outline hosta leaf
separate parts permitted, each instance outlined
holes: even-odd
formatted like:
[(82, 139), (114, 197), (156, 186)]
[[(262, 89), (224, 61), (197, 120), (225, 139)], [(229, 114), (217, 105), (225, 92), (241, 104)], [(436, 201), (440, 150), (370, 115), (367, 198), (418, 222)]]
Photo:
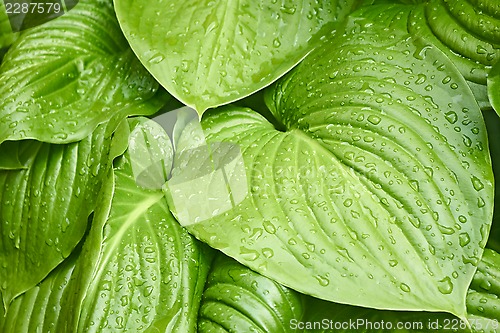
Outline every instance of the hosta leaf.
[(67, 257), (82, 237), (87, 227), (87, 218), (93, 210), (102, 180), (112, 156), (108, 155), (110, 147), (110, 136), (106, 124), (100, 126), (89, 136), (80, 142), (66, 145), (57, 145), (28, 140), (18, 143), (19, 149), (22, 153), (26, 168), (18, 170), (0, 170), (0, 286), (4, 304), (7, 306), (13, 298), (36, 285), (55, 267)]
[[(322, 301), (314, 298), (308, 298), (306, 305), (307, 311), (302, 321), (292, 322), (293, 327), (305, 328), (304, 332), (411, 332), (470, 332), (468, 323), (448, 314), (440, 313), (383, 311), (356, 307)], [(500, 303), (499, 299), (500, 285), (500, 255), (492, 250), (486, 249), (477, 270), (467, 295), (468, 320), (473, 332), (494, 333), (500, 329)]]
[[(392, 26), (396, 25), (416, 36), (422, 37), (440, 49), (450, 58), (467, 80), (479, 103), (482, 108), (490, 108), (486, 91), (486, 83), (488, 72), (493, 64), (497, 61), (499, 56), (500, 40), (498, 31), (500, 31), (500, 16), (495, 8), (494, 1), (479, 1), (466, 0), (462, 1), (442, 0), (434, 0), (430, 1), (421, 1), (420, 5), (383, 4), (365, 7), (360, 10), (357, 15), (370, 18), (378, 22), (381, 19)], [(399, 9), (398, 15), (390, 16), (395, 9)]]
[(290, 327), (290, 322), (302, 320), (304, 312), (303, 295), (285, 287), (249, 269), (224, 255), (218, 255), (214, 262), (203, 295), (198, 321), (198, 333), (219, 332), (271, 332), (276, 333), (297, 332)]
[(117, 123), (126, 116), (132, 114), (153, 114), (163, 105), (167, 98), (164, 92), (160, 91), (157, 83), (135, 57), (122, 34), (114, 15), (111, 1), (99, 0), (84, 0), (65, 15), (25, 32), (8, 51), (0, 68), (0, 143), (7, 140), (35, 139), (46, 142), (57, 143), (66, 143), (80, 140), (89, 135), (100, 122), (109, 121)]
[(286, 0), (274, 1), (257, 1), (245, 0), (234, 2), (226, 0), (217, 2), (192, 0), (180, 2), (172, 0), (166, 1), (155, 0), (148, 3), (130, 0), (115, 0), (115, 6), (118, 18), (124, 32), (132, 47), (145, 66), (170, 93), (187, 105), (197, 110), (200, 114), (209, 108), (228, 103), (246, 96), (268, 85), (289, 70), (311, 50), (321, 35), (332, 28), (332, 23), (345, 17), (355, 6), (356, 0), (320, 1), (308, 1), (295, 2)]
[(370, 333), (385, 333), (396, 332), (401, 333), (405, 332), (412, 333), (443, 332), (459, 332), (461, 333), (470, 332), (466, 322), (449, 314), (441, 313), (397, 311), (385, 311), (351, 306), (324, 301), (317, 299), (310, 298), (306, 304), (307, 311), (303, 321), (292, 322), (292, 327), (301, 328), (303, 333), (328, 333), (332, 332), (341, 333), (351, 332)]
[(467, 309), (470, 314), (482, 318), (488, 319), (493, 328), (500, 329), (499, 321), (500, 315), (500, 254), (492, 250), (486, 249), (478, 267), (477, 271), (471, 284), (470, 289), (467, 295)]
[[(144, 157), (147, 151), (135, 157), (129, 151), (118, 160), (115, 167), (105, 183), (88, 237), (83, 247), (81, 256), (68, 287), (72, 295), (65, 304), (66, 330), (73, 332), (195, 332), (197, 312), (211, 258), (210, 252), (183, 229), (170, 214), (161, 190), (149, 190), (137, 185), (131, 160)], [(140, 140), (143, 134), (147, 137), (158, 135), (158, 145), (150, 147), (156, 154), (169, 148), (160, 146), (171, 142), (162, 140), (161, 128), (149, 125), (153, 122), (141, 120), (135, 123), (131, 133), (131, 141)]]
[[(445, 311), (465, 318), (465, 294), (485, 245), (492, 218), (493, 180), (484, 122), (480, 111), (463, 77), (440, 51), (423, 41), (358, 18), (349, 24), (345, 34), (339, 34), (322, 47), (314, 51), (295, 69), (276, 84), (266, 97), (273, 113), (286, 130), (280, 132), (261, 116), (247, 109), (229, 108), (209, 113), (202, 122), (210, 145), (220, 142), (240, 147), (246, 173), (230, 172), (236, 170), (230, 163), (215, 164), (214, 171), (198, 179), (194, 175), (191, 183), (204, 185), (193, 188), (169, 185), (167, 193), (174, 199), (196, 197), (200, 215), (181, 215), (176, 204), (173, 209), (182, 224), (199, 238), (255, 270), (283, 284), (308, 294), (336, 302), (385, 309)], [(229, 189), (246, 187), (249, 194), (240, 202), (230, 197), (208, 217), (205, 211), (224, 184)], [(203, 160), (190, 157), (183, 162), (181, 153), (177, 165), (202, 165)], [(246, 178), (245, 183), (232, 187), (233, 182)], [(200, 201), (204, 194), (206, 205)]]
[(0, 331), (6, 333), (16, 332), (17, 333), (29, 333), (36, 332), (53, 333), (62, 332), (60, 324), (63, 321), (60, 315), (62, 308), (62, 301), (67, 295), (68, 290), (67, 285), (74, 269), (78, 255), (75, 253), (56, 268), (38, 285), (32, 288), (22, 295), (16, 298), (12, 303), (7, 312), (4, 312), (3, 307), (0, 307)]

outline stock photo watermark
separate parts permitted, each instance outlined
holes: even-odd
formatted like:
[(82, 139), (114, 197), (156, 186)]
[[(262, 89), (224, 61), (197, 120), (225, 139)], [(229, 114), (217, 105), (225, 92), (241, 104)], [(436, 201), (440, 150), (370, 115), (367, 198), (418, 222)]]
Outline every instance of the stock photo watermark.
[[(150, 189), (163, 189), (178, 221), (183, 225), (197, 223), (211, 218), (232, 209), (247, 197), (249, 190), (243, 157), (239, 146), (231, 143), (223, 142), (208, 143), (195, 110), (187, 107), (183, 107), (163, 114), (148, 121), (132, 131), (129, 149), (133, 151), (131, 163), (133, 172), (137, 185)], [(158, 145), (157, 149), (151, 149), (152, 144)]]
[(3, 9), (7, 15), (13, 32), (17, 32), (37, 26), (47, 22), (63, 15), (77, 5), (78, 0), (40, 0), (36, 1), (28, 0), (3, 0)]
[(335, 320), (324, 318), (317, 321), (300, 321), (293, 318), (289, 323), (291, 330), (315, 330), (338, 331), (396, 331), (400, 330), (409, 331), (448, 331), (453, 332), (466, 330), (471, 327), (476, 330), (498, 330), (500, 325), (498, 320), (491, 320), (469, 319), (469, 327), (467, 323), (457, 318), (435, 318), (424, 320), (390, 321), (386, 320), (373, 320), (362, 318), (339, 320)]

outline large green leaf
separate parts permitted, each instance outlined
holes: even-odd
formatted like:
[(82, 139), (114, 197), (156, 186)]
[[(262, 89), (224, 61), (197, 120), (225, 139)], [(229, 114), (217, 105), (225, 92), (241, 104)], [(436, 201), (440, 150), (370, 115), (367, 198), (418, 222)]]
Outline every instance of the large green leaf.
[[(150, 121), (133, 121), (130, 143), (156, 138), (156, 145), (149, 146), (150, 151), (134, 149), (134, 156), (128, 150), (117, 162), (103, 188), (90, 232), (82, 249), (82, 253), (68, 287), (70, 296), (64, 303), (63, 314), (66, 319), (65, 328), (68, 332), (195, 332), (197, 312), (211, 258), (210, 252), (183, 229), (170, 214), (161, 190), (149, 190), (138, 185), (133, 167), (134, 159), (143, 159), (148, 156), (158, 156), (169, 148), (170, 141), (161, 128)], [(140, 144), (135, 147), (146, 147)]]
[(244, 0), (236, 2), (227, 0), (220, 1), (198, 0), (181, 1), (171, 0), (166, 1), (156, 0), (147, 3), (131, 0), (115, 0), (115, 6), (118, 18), (124, 32), (132, 47), (145, 66), (170, 93), (187, 105), (196, 109), (200, 114), (209, 108), (228, 103), (246, 96), (268, 85), (289, 70), (311, 50), (321, 35), (331, 30), (334, 22), (344, 18), (355, 6), (356, 0), (316, 1), (309, 0), (300, 2), (287, 0), (273, 1), (260, 1)]
[[(300, 65), (276, 84), (266, 96), (272, 113), (287, 130), (278, 132), (265, 118), (247, 109), (227, 108), (208, 113), (202, 122), (212, 151), (208, 159), (221, 161), (216, 149), (219, 141), (240, 148), (245, 167), (243, 173), (237, 162), (213, 163), (213, 172), (207, 169), (178, 184), (175, 167), (167, 189), (176, 217), (194, 235), (262, 274), (299, 291), (332, 301), (383, 309), (446, 311), (465, 318), (465, 295), (486, 242), (492, 218), (493, 178), (484, 121), (467, 83), (442, 52), (418, 39), (361, 19), (349, 23), (345, 34), (339, 34), (309, 55)], [(177, 156), (176, 166), (203, 166), (206, 154), (181, 154)], [(246, 188), (249, 195), (240, 199)], [(186, 144), (186, 151), (196, 150)], [(187, 131), (186, 140), (193, 136)]]
[(214, 262), (203, 295), (198, 321), (198, 333), (219, 332), (233, 332), (278, 333), (297, 332), (290, 327), (290, 322), (302, 320), (305, 310), (303, 302), (304, 296), (277, 283), (249, 269), (224, 255), (218, 255)]
[(154, 79), (139, 62), (129, 47), (114, 16), (111, 0), (83, 0), (73, 9), (65, 15), (23, 33), (6, 55), (0, 69), (0, 143), (7, 140), (35, 139), (46, 142), (57, 143), (66, 143), (80, 140), (89, 135), (100, 122), (109, 121), (117, 123), (124, 117), (131, 114), (151, 114), (157, 111), (164, 103), (167, 97)]
[(490, 249), (486, 249), (478, 267), (477, 271), (471, 284), (470, 289), (467, 295), (467, 304), (468, 312), (473, 316), (490, 321), (490, 326), (500, 331), (499, 319), (500, 321), (500, 254)]
[[(306, 304), (307, 310), (304, 319), (291, 322), (292, 326), (298, 328), (303, 328), (305, 332), (401, 332), (470, 332), (468, 323), (448, 314), (440, 313), (384, 311), (362, 308), (322, 301), (317, 299), (309, 298)], [(494, 333), (500, 331), (500, 255), (492, 250), (486, 249), (476, 272), (467, 296), (468, 320), (473, 332)]]
[(82, 237), (87, 227), (87, 219), (94, 209), (98, 192), (110, 161), (114, 156), (110, 155), (111, 142), (109, 124), (102, 124), (92, 134), (80, 142), (64, 145), (49, 144), (30, 140), (21, 141), (18, 145), (18, 150), (25, 165), (25, 169), (15, 170), (0, 170), (0, 287), (5, 307), (16, 296), (31, 288), (41, 281), (48, 273), (68, 256)]

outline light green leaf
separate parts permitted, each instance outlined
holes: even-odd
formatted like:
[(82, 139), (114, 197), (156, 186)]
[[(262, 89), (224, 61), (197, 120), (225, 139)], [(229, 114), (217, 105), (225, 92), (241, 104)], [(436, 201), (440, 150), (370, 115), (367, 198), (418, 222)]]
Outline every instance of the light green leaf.
[(99, 0), (83, 0), (72, 10), (60, 17), (23, 33), (6, 55), (0, 69), (0, 143), (6, 140), (34, 139), (54, 143), (67, 143), (81, 140), (87, 136), (102, 122), (109, 121), (116, 124), (127, 115), (136, 114), (151, 114), (157, 111), (165, 102), (168, 97), (159, 87), (153, 77), (147, 72), (134, 55), (122, 34), (113, 12), (111, 1)]
[(469, 325), (474, 332), (495, 333), (500, 330), (499, 320), (500, 316), (500, 254), (486, 248), (484, 254), (479, 264), (467, 296), (467, 305), (468, 311), (467, 315), (468, 323), (448, 314), (441, 313), (384, 311), (362, 308), (327, 302), (308, 297), (306, 305), (307, 310), (304, 319), (293, 326), (305, 328), (304, 332), (313, 332), (317, 333), (324, 332), (400, 332), (470, 332)]
[(204, 292), (198, 319), (198, 333), (219, 332), (247, 332), (264, 333), (271, 332), (276, 333), (297, 332), (290, 326), (290, 322), (301, 321), (304, 314), (304, 296), (275, 282), (249, 269), (224, 255), (218, 255), (214, 262)]
[[(139, 153), (136, 148), (133, 155), (128, 150), (117, 162), (103, 188), (90, 232), (83, 247), (82, 254), (70, 282), (71, 296), (64, 305), (65, 329), (70, 332), (195, 332), (197, 312), (206, 277), (208, 273), (211, 255), (207, 248), (190, 236), (175, 220), (169, 212), (168, 207), (161, 190), (151, 190), (138, 186), (132, 160), (149, 155), (146, 151)], [(149, 137), (159, 133), (160, 127), (147, 120), (132, 121), (131, 142), (142, 136)], [(171, 143), (160, 139), (155, 146), (151, 146), (152, 156), (169, 149), (162, 145)]]
[[(210, 149), (217, 141), (239, 147), (244, 161), (246, 174), (230, 173), (220, 166), (197, 182), (194, 174), (192, 183), (206, 186), (191, 187), (191, 194), (205, 198), (205, 206), (198, 200), (199, 215), (180, 216), (179, 222), (197, 237), (260, 273), (296, 290), (331, 301), (382, 309), (443, 311), (465, 318), (465, 295), (485, 245), (492, 218), (493, 194), (493, 178), (484, 122), (481, 113), (465, 80), (445, 56), (433, 46), (394, 30), (380, 27), (370, 21), (357, 19), (350, 22), (344, 35), (339, 34), (314, 51), (295, 69), (269, 90), (267, 97), (269, 107), (286, 131), (278, 131), (264, 118), (248, 109), (226, 108), (207, 114), (202, 122)], [(207, 216), (204, 211), (222, 183), (228, 187), (244, 178), (248, 194), (242, 202), (226, 200), (223, 207)], [(177, 187), (180, 193), (169, 188), (168, 194), (175, 198), (190, 197), (189, 187)], [(181, 159), (176, 165), (202, 165), (203, 159)], [(229, 175), (220, 180), (220, 173)]]
[(115, 0), (115, 6), (119, 22), (130, 44), (144, 65), (169, 92), (185, 104), (195, 109), (201, 114), (207, 109), (240, 99), (270, 84), (294, 66), (315, 46), (320, 37), (331, 30), (334, 22), (344, 18), (355, 6), (357, 0), (317, 1), (310, 0), (297, 2), (287, 0), (273, 1), (258, 1), (244, 0), (236, 2), (226, 0), (217, 2), (193, 0), (179, 2), (174, 0), (145, 2), (129, 0)]
[(0, 170), (0, 289), (5, 307), (9, 304), (13, 298), (36, 285), (53, 269), (68, 256), (81, 239), (87, 227), (87, 220), (94, 208), (103, 177), (106, 173), (111, 159), (115, 157), (109, 155), (111, 136), (109, 128), (102, 124), (91, 135), (80, 142), (66, 145), (58, 145), (26, 140), (17, 144), (22, 153), (26, 168), (19, 170)]

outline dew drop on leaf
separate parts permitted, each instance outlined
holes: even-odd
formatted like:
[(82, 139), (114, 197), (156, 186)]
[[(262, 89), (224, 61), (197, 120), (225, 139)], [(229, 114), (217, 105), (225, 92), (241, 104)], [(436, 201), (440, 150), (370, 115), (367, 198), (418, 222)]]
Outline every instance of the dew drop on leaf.
[(378, 125), (380, 123), (381, 119), (379, 116), (373, 115), (369, 115), (371, 116), (368, 116), (367, 120), (374, 125)]
[(243, 259), (250, 261), (254, 261), (259, 258), (260, 254), (255, 250), (249, 249), (245, 247), (241, 246), (243, 247), (240, 247), (240, 255), (241, 255)]
[(165, 58), (165, 56), (163, 54), (159, 53), (155, 53), (148, 61), (149, 63), (154, 64), (158, 64), (162, 62)]
[(438, 281), (438, 290), (443, 294), (448, 294), (452, 293), (454, 286), (452, 282), (450, 277), (447, 276), (441, 280)]
[(398, 265), (398, 261), (394, 259), (390, 259), (392, 260), (389, 260), (389, 265), (392, 267), (394, 267)]
[(264, 256), (264, 257), (268, 258), (268, 259), (273, 257), (274, 255), (274, 251), (270, 248), (263, 248), (262, 253)]
[(275, 234), (276, 232), (276, 228), (272, 222), (266, 220), (266, 221), (263, 222), (263, 226), (265, 231), (270, 234)]
[(320, 275), (316, 275), (315, 277), (318, 281), (321, 286), (325, 287), (329, 285), (330, 281), (329, 279)]
[(457, 114), (453, 111), (450, 111), (445, 114), (445, 118), (448, 119), (446, 120), (452, 124), (457, 123), (455, 122), (459, 119), (458, 118)]
[(470, 243), (470, 238), (469, 234), (464, 232), (459, 235), (459, 242), (460, 246), (464, 247), (465, 246)]
[(484, 184), (482, 183), (480, 179), (475, 176), (474, 175), (471, 179), (473, 186), (476, 191), (479, 191), (483, 189), (484, 188)]
[(411, 290), (411, 289), (407, 284), (403, 283), (400, 284), (400, 289), (405, 292), (410, 292)]

